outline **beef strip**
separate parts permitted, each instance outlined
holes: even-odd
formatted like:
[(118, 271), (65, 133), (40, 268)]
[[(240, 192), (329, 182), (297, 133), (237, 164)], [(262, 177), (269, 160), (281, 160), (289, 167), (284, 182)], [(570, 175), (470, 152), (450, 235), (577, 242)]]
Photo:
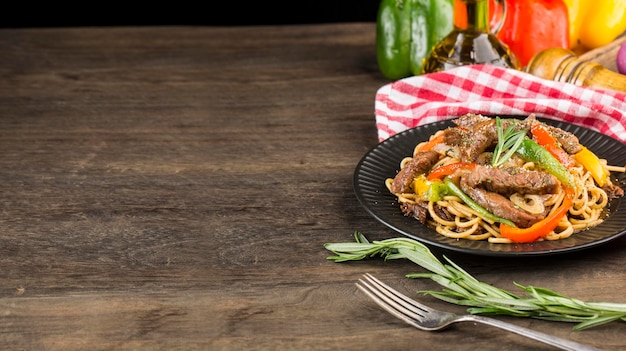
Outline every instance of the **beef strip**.
[(606, 183), (602, 188), (607, 194), (609, 200), (619, 198), (624, 196), (624, 190), (620, 187), (612, 183)]
[(505, 196), (509, 196), (514, 193), (529, 194), (552, 194), (557, 192), (559, 188), (559, 182), (556, 177), (548, 173), (535, 171), (525, 170), (517, 168), (494, 168), (490, 166), (478, 165), (465, 175), (465, 179), (470, 187), (480, 187), (488, 191), (498, 193)]
[(459, 146), (459, 157), (462, 162), (474, 162), (478, 157), (483, 152), (497, 143), (497, 134), (493, 120), (486, 120), (475, 125), (468, 129), (462, 128), (449, 128), (444, 131), (444, 137), (443, 142), (448, 145)]
[(435, 203), (433, 207), (434, 212), (441, 218), (448, 221), (454, 221), (455, 219), (455, 215), (454, 215), (448, 211), (445, 207), (440, 206)]
[(418, 152), (396, 175), (393, 180), (391, 192), (396, 193), (401, 193), (410, 191), (410, 185), (415, 177), (420, 174), (426, 174), (436, 163), (439, 159), (439, 154), (434, 151), (425, 151), (421, 152)]
[(557, 127), (551, 126), (539, 121), (535, 119), (535, 114), (531, 114), (525, 121), (528, 121), (528, 129), (530, 129), (534, 123), (539, 123), (543, 125), (548, 131), (557, 141), (560, 145), (568, 154), (572, 155), (582, 150), (582, 147), (579, 142), (579, 139), (573, 134)]
[(464, 129), (471, 129), (474, 125), (490, 120), (490, 118), (479, 114), (468, 113), (453, 120), (453, 123), (459, 127), (463, 128)]
[(571, 155), (578, 153), (582, 150), (582, 146), (579, 142), (579, 140), (574, 134), (552, 126), (547, 126), (548, 130), (566, 152)]
[(492, 162), (493, 156), (493, 152), (483, 152), (476, 158), (475, 163), (476, 163), (480, 165), (490, 165)]
[(402, 212), (405, 216), (414, 218), (418, 220), (422, 223), (425, 224), (429, 214), (428, 209), (428, 202), (424, 201), (421, 201), (414, 204), (412, 203), (402, 203), (400, 206)]
[(504, 196), (494, 192), (490, 192), (483, 189), (470, 186), (467, 181), (467, 176), (462, 176), (461, 178), (460, 185), (462, 190), (475, 201), (490, 212), (497, 216), (508, 219), (515, 223), (518, 227), (527, 228), (544, 218), (544, 216), (532, 214), (518, 208), (509, 200)]
[[(483, 152), (493, 147), (497, 144), (498, 140), (496, 120), (478, 115), (467, 114), (454, 121), (458, 127), (454, 128), (449, 128), (444, 131), (444, 142), (445, 144), (459, 147), (459, 157), (462, 162), (475, 162)], [(503, 130), (506, 130), (510, 125), (514, 125), (516, 130), (529, 129), (529, 125), (533, 123), (533, 119), (526, 120), (522, 121), (513, 119), (501, 119)]]
[[(460, 157), (463, 162), (474, 162), (481, 153), (497, 144), (497, 131), (495, 119), (475, 114), (467, 114), (458, 118), (453, 121), (457, 127), (453, 128), (448, 128), (444, 133), (444, 142), (449, 145), (458, 146), (460, 149)], [(577, 137), (571, 133), (556, 127), (548, 125), (537, 120), (535, 114), (530, 114), (525, 120), (509, 119), (502, 119), (502, 126), (505, 131), (511, 124), (515, 125), (515, 130), (530, 130), (532, 126), (537, 123), (541, 123), (557, 141), (568, 154), (572, 155), (580, 151), (582, 148)]]
[[(402, 213), (406, 216), (414, 218), (420, 221), (421, 223), (426, 224), (426, 222), (429, 217), (428, 202), (426, 201), (420, 201), (414, 204), (412, 203), (402, 203), (400, 206)], [(434, 203), (433, 208), (436, 214), (440, 217), (446, 220), (450, 221), (454, 221), (454, 216), (444, 208)]]

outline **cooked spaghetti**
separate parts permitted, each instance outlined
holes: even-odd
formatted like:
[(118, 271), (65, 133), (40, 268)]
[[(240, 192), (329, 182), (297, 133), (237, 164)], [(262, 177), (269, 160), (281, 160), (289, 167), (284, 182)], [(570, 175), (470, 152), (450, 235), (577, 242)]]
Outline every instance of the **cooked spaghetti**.
[(580, 144), (574, 135), (561, 129), (544, 124), (531, 115), (524, 120), (492, 118), (471, 114), (454, 119), (455, 126), (437, 132), (426, 142), (416, 145), (412, 156), (401, 161), (400, 170), (394, 178), (387, 178), (385, 185), (396, 197), (404, 214), (432, 227), (440, 234), (450, 238), (487, 241), (495, 243), (528, 242), (540, 240), (557, 240), (566, 238), (579, 231), (596, 226), (605, 219), (609, 202), (624, 195), (623, 189), (611, 182), (610, 172), (625, 172), (624, 167), (610, 166)]

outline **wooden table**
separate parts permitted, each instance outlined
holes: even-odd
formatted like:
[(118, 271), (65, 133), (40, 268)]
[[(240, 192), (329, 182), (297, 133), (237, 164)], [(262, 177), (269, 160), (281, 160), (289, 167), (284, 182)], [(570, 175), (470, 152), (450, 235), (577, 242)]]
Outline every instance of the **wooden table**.
[[(352, 241), (355, 229), (375, 240), (399, 236), (364, 212), (353, 193), (352, 176), (357, 162), (377, 141), (373, 111), (375, 91), (388, 82), (377, 70), (374, 23), (248, 27), (180, 27), (0, 29), (0, 348), (4, 350), (515, 350), (550, 350), (554, 348), (488, 327), (466, 324), (436, 334), (416, 330), (375, 306), (353, 283), (367, 271), (407, 294), (440, 287), (429, 280), (408, 280), (405, 274), (423, 270), (408, 261), (332, 263), (323, 243)], [(500, 258), (441, 251), (482, 281), (516, 292), (513, 282), (549, 288), (586, 301), (625, 302), (626, 240), (620, 239), (608, 245), (571, 254), (530, 258)], [(572, 324), (498, 316), (513, 323), (610, 350), (624, 349), (626, 325), (618, 322), (585, 331), (572, 332)], [(454, 312), (464, 312), (462, 308), (422, 296), (423, 301)]]

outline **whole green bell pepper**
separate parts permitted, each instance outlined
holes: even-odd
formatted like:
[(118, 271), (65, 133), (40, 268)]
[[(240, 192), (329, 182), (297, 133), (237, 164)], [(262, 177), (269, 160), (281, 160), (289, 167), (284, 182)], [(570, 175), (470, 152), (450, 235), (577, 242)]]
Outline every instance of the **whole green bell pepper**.
[(414, 75), (420, 75), (422, 71), (423, 60), (429, 53), (434, 45), (453, 30), (453, 0), (381, 0), (377, 17), (377, 26), (376, 39), (378, 67), (385, 77), (394, 80)]

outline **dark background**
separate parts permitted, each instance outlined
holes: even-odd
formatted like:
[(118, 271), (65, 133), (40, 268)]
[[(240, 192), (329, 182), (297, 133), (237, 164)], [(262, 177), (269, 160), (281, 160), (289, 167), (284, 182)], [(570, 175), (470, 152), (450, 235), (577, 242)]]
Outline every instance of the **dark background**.
[(39, 4), (28, 2), (14, 5), (12, 9), (5, 8), (0, 15), (0, 27), (20, 27), (99, 26), (124, 25), (131, 26), (160, 25), (247, 25), (294, 24), (348, 22), (375, 22), (380, 0), (337, 0), (299, 1), (295, 0), (255, 1), (250, 0), (236, 1), (212, 1), (180, 2), (173, 1), (160, 3), (154, 2), (139, 3), (130, 1), (126, 2), (79, 2), (72, 5), (54, 2)]

